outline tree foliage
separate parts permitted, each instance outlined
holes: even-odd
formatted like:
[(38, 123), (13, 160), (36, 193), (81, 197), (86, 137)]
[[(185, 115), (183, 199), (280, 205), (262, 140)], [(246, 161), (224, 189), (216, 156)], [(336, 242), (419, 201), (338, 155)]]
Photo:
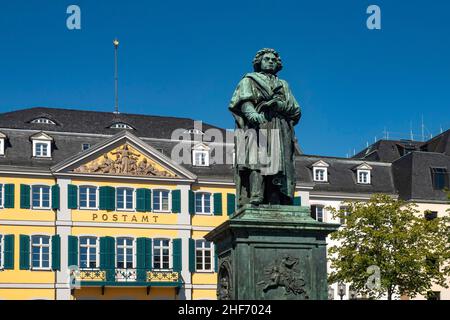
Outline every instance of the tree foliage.
[[(385, 293), (390, 300), (394, 294), (405, 294), (411, 297), (421, 294), (426, 294), (434, 284), (440, 285), (447, 288), (448, 284), (450, 254), (449, 239), (449, 217), (439, 217), (429, 221), (416, 209), (417, 205), (401, 200), (394, 199), (388, 195), (376, 194), (367, 202), (346, 202), (345, 209), (337, 210), (333, 208), (328, 208), (336, 218), (345, 219), (344, 225), (337, 231), (331, 234), (331, 239), (336, 240), (338, 244), (329, 249), (332, 271), (329, 277), (329, 282), (334, 283), (340, 281), (350, 283), (356, 292), (372, 298), (378, 298)], [(375, 281), (372, 266), (379, 270), (379, 282)]]

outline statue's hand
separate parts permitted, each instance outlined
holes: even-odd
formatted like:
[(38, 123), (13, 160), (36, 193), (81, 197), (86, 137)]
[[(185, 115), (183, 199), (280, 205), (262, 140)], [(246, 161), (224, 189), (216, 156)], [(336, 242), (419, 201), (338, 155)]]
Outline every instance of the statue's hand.
[(255, 112), (253, 113), (249, 113), (247, 116), (248, 120), (254, 125), (256, 125), (261, 124), (266, 122), (264, 115)]

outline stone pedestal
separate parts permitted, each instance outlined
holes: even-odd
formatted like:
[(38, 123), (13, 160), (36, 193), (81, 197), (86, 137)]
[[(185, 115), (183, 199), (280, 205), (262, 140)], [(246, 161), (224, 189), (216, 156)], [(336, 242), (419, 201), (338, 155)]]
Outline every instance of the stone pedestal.
[(218, 256), (218, 299), (223, 300), (231, 299), (240, 300), (250, 299), (255, 300), (326, 300), (328, 295), (327, 281), (326, 236), (338, 228), (340, 224), (331, 224), (318, 222), (310, 217), (310, 207), (265, 205), (255, 206), (247, 205), (236, 212), (230, 219), (219, 226), (205, 236), (207, 240), (214, 242)]

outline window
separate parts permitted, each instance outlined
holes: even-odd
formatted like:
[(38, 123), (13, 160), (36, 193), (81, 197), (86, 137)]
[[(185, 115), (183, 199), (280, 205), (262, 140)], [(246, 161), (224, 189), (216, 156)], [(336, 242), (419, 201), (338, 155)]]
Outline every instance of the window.
[(98, 250), (97, 237), (91, 236), (83, 236), (79, 238), (80, 243), (79, 247), (80, 261), (80, 268), (97, 268), (99, 260), (98, 257)]
[(117, 129), (133, 129), (130, 125), (123, 123), (117, 123), (113, 124), (110, 128)]
[(197, 240), (195, 241), (196, 251), (196, 270), (199, 271), (211, 271), (212, 269), (212, 247), (211, 242), (204, 240)]
[(135, 254), (134, 249), (134, 239), (129, 237), (119, 237), (121, 238), (117, 238), (116, 254), (117, 260), (116, 267), (125, 269), (126, 268), (134, 268), (134, 258)]
[(46, 270), (50, 269), (50, 236), (37, 236), (31, 236), (31, 251), (32, 269), (40, 270)]
[(48, 186), (42, 186), (34, 185), (36, 186), (32, 186), (32, 205), (34, 209), (49, 209), (50, 207), (50, 187)]
[(195, 212), (198, 213), (211, 213), (211, 195), (210, 193), (202, 192), (196, 192), (195, 195)]
[(0, 269), (3, 269), (4, 253), (4, 239), (3, 235), (0, 235)]
[(4, 155), (4, 153), (5, 139), (4, 138), (0, 138), (0, 155)]
[(327, 170), (324, 168), (315, 168), (314, 173), (314, 180), (318, 182), (325, 182), (326, 180), (326, 176)]
[(169, 269), (170, 267), (170, 240), (168, 239), (154, 239), (153, 242), (153, 268), (156, 269)]
[(3, 186), (4, 185), (0, 184), (0, 208), (3, 208), (4, 200), (3, 190)]
[(324, 220), (324, 207), (319, 205), (312, 205), (311, 208), (311, 217), (320, 222), (323, 222)]
[(431, 168), (433, 184), (434, 189), (437, 190), (444, 190), (444, 189), (449, 187), (449, 175), (446, 168)]
[(424, 216), (427, 221), (430, 221), (437, 218), (438, 216), (438, 212), (434, 211), (427, 210), (426, 212), (425, 210)]
[(209, 166), (209, 153), (208, 151), (200, 150), (193, 150), (193, 165), (196, 166)]
[[(339, 207), (341, 208), (339, 209), (344, 211), (344, 216), (347, 217), (348, 215), (348, 207), (342, 206), (344, 207)], [(340, 220), (340, 224), (342, 224), (342, 225), (346, 223), (346, 219), (343, 217), (341, 217)]]
[(371, 179), (370, 172), (369, 170), (357, 170), (357, 175), (358, 179), (357, 180), (359, 184), (369, 184), (371, 183)]
[(427, 300), (441, 300), (441, 295), (439, 291), (429, 291), (427, 294)]
[(169, 193), (171, 193), (167, 190), (154, 190), (153, 193), (153, 210), (156, 211), (160, 211), (167, 212), (170, 210), (169, 207)]
[(82, 146), (82, 151), (84, 151), (90, 148), (91, 145), (88, 143), (83, 143)]
[(117, 188), (117, 209), (122, 210), (133, 210), (133, 197), (134, 189), (130, 188)]
[(32, 120), (31, 123), (38, 124), (49, 124), (56, 125), (54, 124), (56, 123), (51, 120), (47, 118), (39, 118)]
[(97, 188), (92, 186), (80, 186), (79, 191), (79, 205), (80, 209), (96, 209), (97, 207)]
[(33, 156), (36, 157), (50, 157), (50, 141), (33, 141)]

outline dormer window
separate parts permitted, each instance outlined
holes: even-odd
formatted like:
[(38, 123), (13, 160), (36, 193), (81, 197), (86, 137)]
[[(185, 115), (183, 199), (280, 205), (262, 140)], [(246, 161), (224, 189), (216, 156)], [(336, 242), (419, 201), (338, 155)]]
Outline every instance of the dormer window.
[(209, 166), (209, 149), (206, 145), (202, 144), (197, 144), (199, 145), (194, 146), (192, 153), (193, 163), (194, 166)]
[(359, 184), (371, 184), (371, 173), (372, 167), (365, 163), (362, 164), (356, 168), (357, 182)]
[(202, 130), (196, 129), (188, 129), (190, 130), (185, 130), (183, 133), (191, 134), (204, 135), (204, 132), (200, 131)]
[(116, 123), (114, 124), (113, 125), (109, 127), (115, 129), (126, 129), (133, 130), (133, 128), (129, 125), (125, 123)]
[(0, 132), (0, 156), (3, 156), (5, 153), (5, 147), (6, 135)]
[(32, 143), (32, 151), (33, 157), (40, 158), (50, 158), (51, 156), (51, 146), (53, 139), (53, 138), (42, 132), (31, 137)]
[(328, 169), (329, 165), (325, 162), (321, 160), (313, 164), (313, 180), (316, 182), (328, 182)]
[(40, 117), (42, 118), (37, 118), (31, 121), (31, 123), (38, 124), (49, 124), (53, 125), (57, 124), (53, 121), (47, 118)]

